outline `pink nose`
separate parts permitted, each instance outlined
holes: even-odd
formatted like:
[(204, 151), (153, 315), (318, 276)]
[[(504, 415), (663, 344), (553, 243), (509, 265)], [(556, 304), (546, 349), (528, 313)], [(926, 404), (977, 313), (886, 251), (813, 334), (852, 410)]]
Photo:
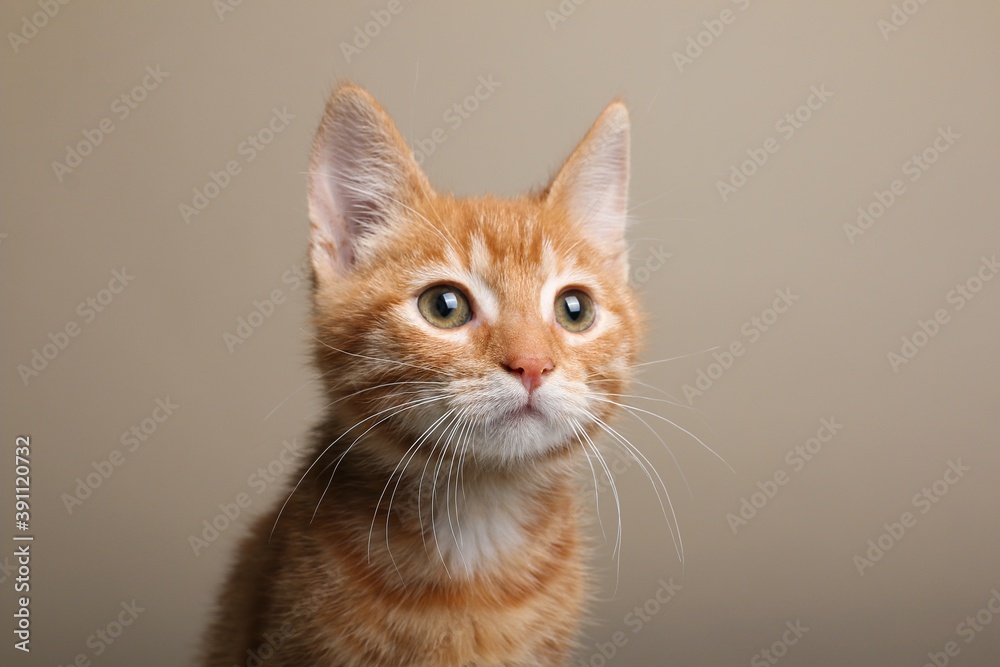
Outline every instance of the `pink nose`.
[(532, 356), (524, 356), (511, 359), (504, 364), (509, 371), (519, 376), (522, 383), (530, 394), (541, 385), (544, 374), (554, 369), (553, 363), (548, 357)]

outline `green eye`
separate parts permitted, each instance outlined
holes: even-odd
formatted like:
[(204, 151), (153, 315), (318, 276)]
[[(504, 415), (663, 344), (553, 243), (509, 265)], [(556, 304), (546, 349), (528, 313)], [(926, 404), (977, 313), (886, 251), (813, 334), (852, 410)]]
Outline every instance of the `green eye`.
[(468, 299), (462, 291), (452, 285), (437, 285), (426, 290), (418, 297), (418, 307), (422, 315), (428, 322), (437, 327), (446, 329), (455, 328), (463, 325), (471, 319), (471, 309)]
[(590, 297), (580, 290), (572, 289), (562, 292), (555, 300), (555, 319), (565, 329), (572, 332), (581, 332), (591, 327), (596, 315), (596, 308)]

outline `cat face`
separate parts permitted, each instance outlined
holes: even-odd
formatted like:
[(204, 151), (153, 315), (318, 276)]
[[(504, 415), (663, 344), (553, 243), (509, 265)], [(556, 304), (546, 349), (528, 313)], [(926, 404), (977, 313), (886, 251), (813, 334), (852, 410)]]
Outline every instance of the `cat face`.
[(628, 116), (623, 104), (611, 104), (544, 192), (518, 199), (458, 199), (433, 191), (384, 110), (362, 89), (347, 85), (334, 92), (315, 141), (310, 180), (311, 257), (313, 266), (316, 354), (330, 397), (349, 425), (357, 423), (349, 438), (370, 455), (398, 463), (401, 457), (472, 457), (481, 465), (507, 466), (584, 453), (584, 443), (609, 419), (612, 405), (599, 397), (622, 392), (636, 353), (639, 320), (634, 296), (628, 284), (624, 234), (628, 172)]

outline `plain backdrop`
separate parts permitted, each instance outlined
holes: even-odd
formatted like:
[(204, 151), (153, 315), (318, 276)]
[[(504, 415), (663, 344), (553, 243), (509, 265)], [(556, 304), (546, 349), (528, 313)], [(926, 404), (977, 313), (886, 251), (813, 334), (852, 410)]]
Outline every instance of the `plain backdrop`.
[[(183, 2), (11, 2), (1, 9), (3, 94), (2, 152), (3, 470), (0, 561), (3, 665), (64, 665), (82, 656), (96, 665), (187, 665), (235, 545), (252, 517), (280, 498), (288, 480), (279, 454), (300, 447), (320, 403), (307, 360), (307, 289), (294, 279), (307, 243), (305, 177), (310, 141), (327, 94), (343, 78), (363, 84), (380, 99), (416, 148), (435, 186), (461, 194), (514, 194), (544, 183), (608, 101), (621, 95), (632, 109), (632, 276), (651, 317), (645, 361), (684, 357), (644, 367), (630, 403), (686, 428), (727, 461), (735, 473), (683, 430), (647, 413), (618, 423), (655, 466), (670, 492), (685, 547), (682, 567), (649, 479), (635, 463), (617, 465), (624, 540), (618, 556), (594, 528), (597, 599), (575, 665), (924, 665), (933, 659), (964, 667), (996, 665), (1000, 651), (1000, 456), (998, 450), (1000, 301), (997, 157), (1000, 152), (1000, 6), (993, 2), (609, 2)], [(32, 445), (31, 655), (13, 650), (14, 437), (30, 433)], [(611, 543), (615, 530), (614, 498), (601, 481), (601, 514)], [(250, 503), (232, 521), (218, 517), (242, 492)], [(226, 527), (195, 552), (207, 520)], [(130, 626), (115, 626), (125, 604), (142, 608)]]

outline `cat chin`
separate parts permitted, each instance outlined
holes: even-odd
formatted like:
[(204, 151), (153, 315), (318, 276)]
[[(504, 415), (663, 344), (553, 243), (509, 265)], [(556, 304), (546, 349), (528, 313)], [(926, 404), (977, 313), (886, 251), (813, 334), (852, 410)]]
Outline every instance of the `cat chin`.
[(484, 461), (507, 468), (523, 465), (537, 466), (541, 462), (552, 459), (556, 454), (565, 454), (575, 442), (573, 433), (566, 427), (561, 426), (535, 407), (526, 407), (503, 417), (485, 427), (473, 443), (478, 461)]

